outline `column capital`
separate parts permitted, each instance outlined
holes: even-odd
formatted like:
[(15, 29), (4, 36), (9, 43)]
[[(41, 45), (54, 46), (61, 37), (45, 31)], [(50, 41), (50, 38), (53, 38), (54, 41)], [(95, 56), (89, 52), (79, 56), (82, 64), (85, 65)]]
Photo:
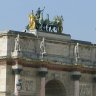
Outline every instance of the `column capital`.
[(79, 80), (81, 76), (81, 72), (79, 71), (73, 71), (71, 75), (73, 80)]
[(15, 73), (16, 74), (20, 74), (20, 73), (22, 70), (22, 66), (18, 64), (15, 65), (14, 66), (13, 64), (12, 69)]
[(94, 82), (96, 82), (96, 74), (94, 74), (93, 79)]
[(38, 72), (39, 76), (44, 77), (45, 77), (48, 72), (47, 68), (43, 67), (42, 67), (38, 69)]

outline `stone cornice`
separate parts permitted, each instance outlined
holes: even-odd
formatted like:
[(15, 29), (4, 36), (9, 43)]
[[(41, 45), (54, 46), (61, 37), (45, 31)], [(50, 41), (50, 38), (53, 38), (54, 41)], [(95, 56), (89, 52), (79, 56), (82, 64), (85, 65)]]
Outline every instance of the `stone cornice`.
[(93, 68), (81, 66), (82, 65), (63, 65), (58, 63), (57, 65), (55, 62), (40, 61), (38, 60), (32, 60), (18, 59), (2, 59), (1, 61), (0, 59), (0, 64), (15, 65), (15, 61), (19, 62), (17, 63), (23, 66), (24, 67), (29, 67), (36, 68), (45, 67), (49, 69), (50, 70), (66, 71), (71, 72), (76, 71), (80, 71), (81, 73), (85, 73), (96, 74), (96, 69), (94, 66)]
[(6, 30), (8, 31), (1, 31), (0, 36), (16, 36), (14, 35), (20, 34), (21, 37), (29, 37), (27, 38), (37, 37), (32, 34), (23, 32), (11, 30)]

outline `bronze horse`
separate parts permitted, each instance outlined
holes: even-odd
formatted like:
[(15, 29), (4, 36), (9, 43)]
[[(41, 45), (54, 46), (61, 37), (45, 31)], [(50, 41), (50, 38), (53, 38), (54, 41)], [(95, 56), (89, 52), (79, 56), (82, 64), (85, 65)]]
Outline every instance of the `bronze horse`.
[[(43, 12), (44, 11), (40, 10), (39, 9), (40, 13), (37, 12), (38, 14), (37, 14), (34, 15), (33, 10), (30, 16), (33, 18), (34, 17), (34, 19), (35, 23), (32, 23), (32, 22), (27, 25), (26, 28), (27, 30), (34, 29), (38, 29), (36, 30), (40, 31), (53, 32), (62, 33), (63, 29), (63, 25), (62, 27), (63, 23), (63, 17), (62, 16), (58, 16), (54, 17), (53, 21), (50, 21), (49, 18), (49, 14), (47, 14), (47, 18), (45, 19), (43, 19)], [(32, 25), (35, 24), (35, 26)], [(32, 20), (31, 18), (30, 21)], [(39, 18), (38, 15), (39, 14)], [(31, 26), (30, 27), (30, 25), (31, 25)]]

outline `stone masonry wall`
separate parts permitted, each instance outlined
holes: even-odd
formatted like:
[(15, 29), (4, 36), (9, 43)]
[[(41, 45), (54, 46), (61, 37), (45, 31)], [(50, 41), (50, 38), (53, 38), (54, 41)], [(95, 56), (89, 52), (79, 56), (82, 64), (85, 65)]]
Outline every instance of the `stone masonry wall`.
[[(20, 47), (22, 54), (22, 59), (24, 56), (26, 60), (39, 60), (40, 58), (40, 44), (42, 40), (43, 37), (45, 37), (45, 48), (47, 53), (45, 57), (44, 55), (44, 60), (47, 61), (54, 62), (54, 64), (60, 64), (64, 65), (68, 64), (70, 65), (74, 64), (74, 46), (79, 42), (79, 50), (80, 56), (78, 64), (82, 65), (87, 68), (89, 65), (89, 68), (96, 64), (96, 46), (91, 43), (78, 41), (71, 40), (70, 36), (67, 38), (67, 35), (58, 35), (52, 33), (48, 33), (44, 34), (44, 32), (41, 32), (42, 35), (39, 34), (38, 36), (35, 36), (31, 34), (22, 32), (17, 32), (11, 31), (13, 32), (8, 32), (4, 35), (5, 34), (1, 34), (0, 41), (0, 58), (4, 57), (8, 58), (5, 61), (13, 59), (11, 54), (14, 50), (15, 44), (15, 39), (18, 34), (20, 34)], [(40, 88), (40, 76), (38, 76), (38, 68), (27, 67), (23, 66), (23, 70), (21, 73), (22, 84), (22, 88), (21, 92), (22, 96), (39, 96)], [(47, 83), (53, 80), (55, 83), (60, 82), (61, 85), (59, 85), (64, 87), (65, 96), (73, 96), (74, 88), (74, 82), (71, 77), (72, 73), (67, 71), (61, 70), (58, 71), (53, 68), (54, 69), (48, 69), (48, 73), (46, 77), (46, 84), (49, 84)], [(12, 64), (7, 65), (4, 61), (0, 64), (0, 96), (12, 96), (14, 92), (14, 85), (15, 77), (12, 71)], [(93, 82), (93, 75), (88, 73), (83, 73), (81, 74), (80, 83), (80, 96), (94, 96), (96, 87), (96, 82)], [(64, 39), (63, 41), (63, 36), (64, 38), (66, 37), (67, 39)], [(54, 36), (56, 35), (56, 37)], [(5, 95), (6, 94), (8, 95)]]

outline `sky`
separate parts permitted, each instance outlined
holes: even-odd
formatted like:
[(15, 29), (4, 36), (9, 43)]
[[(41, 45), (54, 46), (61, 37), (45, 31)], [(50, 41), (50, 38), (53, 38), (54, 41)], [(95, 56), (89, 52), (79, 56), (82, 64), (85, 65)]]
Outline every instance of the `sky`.
[(72, 39), (87, 41), (89, 41), (96, 44), (96, 0), (0, 0), (0, 31), (7, 30), (12, 30), (21, 31), (25, 29), (25, 27), (28, 23), (28, 16), (31, 12), (32, 9), (35, 13), (39, 6), (42, 10), (43, 9), (45, 5), (45, 9), (43, 13), (44, 14), (44, 18), (46, 18), (46, 14), (50, 14), (49, 15), (51, 21), (54, 17), (55, 16), (59, 15), (60, 16), (62, 15), (64, 19), (63, 26), (63, 33), (68, 34), (70, 34)]

